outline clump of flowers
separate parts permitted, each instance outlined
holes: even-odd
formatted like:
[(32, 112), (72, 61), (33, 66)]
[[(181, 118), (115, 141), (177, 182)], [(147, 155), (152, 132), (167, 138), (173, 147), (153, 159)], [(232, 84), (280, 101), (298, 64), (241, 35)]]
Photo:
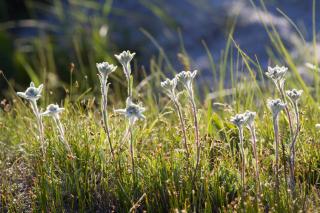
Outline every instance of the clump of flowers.
[(256, 174), (256, 179), (258, 183), (258, 188), (260, 191), (259, 170), (258, 160), (257, 149), (257, 141), (255, 129), (254, 120), (256, 116), (256, 112), (249, 111), (247, 110), (244, 114), (247, 120), (246, 125), (250, 132), (252, 140), (252, 144), (253, 152), (255, 160)]
[(276, 182), (276, 186), (277, 194), (279, 191), (279, 153), (279, 123), (279, 113), (286, 108), (286, 104), (284, 103), (279, 99), (274, 99), (276, 100), (268, 100), (268, 106), (272, 113), (273, 119), (273, 124), (275, 143), (275, 170)]
[(64, 128), (60, 120), (60, 112), (61, 114), (64, 110), (65, 109), (58, 106), (60, 105), (55, 104), (51, 104), (49, 105), (48, 105), (45, 112), (41, 113), (42, 116), (48, 116), (52, 117), (55, 123), (58, 130), (61, 141), (63, 142), (66, 148), (72, 157), (72, 154), (73, 156), (71, 148), (69, 144), (65, 138), (65, 133)]
[(164, 90), (164, 91), (167, 95), (172, 101), (173, 102), (177, 112), (182, 130), (183, 134), (184, 145), (187, 159), (189, 158), (189, 152), (187, 142), (186, 131), (185, 124), (182, 112), (180, 102), (179, 104), (178, 96), (176, 93), (177, 79), (175, 78), (171, 79), (173, 80), (167, 79), (165, 81), (161, 82), (161, 86)]
[(293, 106), (295, 115), (296, 123), (296, 127), (292, 142), (290, 146), (290, 184), (292, 192), (294, 193), (295, 189), (295, 149), (296, 143), (300, 130), (300, 123), (299, 112), (298, 103), (301, 96), (303, 92), (302, 90), (293, 89), (291, 90), (287, 90), (286, 93), (290, 101)]
[(284, 66), (279, 67), (281, 66), (276, 65), (275, 67), (268, 67), (268, 71), (264, 74), (271, 79), (272, 79), (276, 86), (279, 91), (283, 90), (284, 88), (284, 84), (286, 79), (286, 75), (288, 68)]
[(17, 95), (29, 101), (31, 108), (36, 117), (39, 135), (41, 146), (42, 153), (44, 156), (45, 152), (45, 146), (44, 135), (43, 131), (44, 131), (41, 114), (38, 108), (37, 103), (37, 102), (41, 96), (41, 93), (43, 88), (43, 84), (42, 84), (37, 87), (34, 86), (36, 85), (32, 82), (31, 82), (29, 87), (27, 88), (25, 92), (17, 92)]
[(127, 51), (123, 51), (123, 52), (115, 56), (122, 66), (123, 67), (123, 71), (125, 75), (127, 80), (128, 90), (128, 97), (131, 97), (132, 99), (132, 91), (133, 83), (131, 77), (131, 68), (130, 63), (133, 58), (135, 55), (134, 51), (132, 54), (128, 49)]
[(136, 121), (140, 119), (145, 119), (145, 117), (143, 114), (143, 113), (145, 110), (145, 108), (140, 105), (136, 104), (133, 103), (130, 97), (128, 97), (126, 101), (126, 108), (124, 109), (118, 109), (114, 111), (117, 113), (119, 113), (123, 115), (127, 118), (129, 122), (130, 142), (130, 150), (132, 169), (132, 174), (134, 185), (135, 183), (135, 166), (134, 157), (133, 138), (133, 127)]
[(98, 76), (100, 81), (101, 89), (102, 101), (101, 106), (101, 110), (102, 112), (104, 129), (107, 136), (108, 141), (110, 150), (113, 158), (114, 158), (114, 152), (111, 139), (109, 127), (108, 122), (107, 100), (107, 96), (109, 87), (108, 79), (109, 75), (115, 71), (117, 67), (112, 64), (110, 64), (107, 62), (103, 62), (101, 63), (97, 63), (96, 66), (98, 70)]
[(193, 85), (193, 80), (194, 80), (196, 76), (198, 71), (194, 70), (193, 72), (189, 71), (183, 71), (179, 73), (175, 76), (175, 77), (179, 83), (180, 82), (187, 92), (188, 97), (190, 102), (194, 120), (195, 137), (196, 149), (197, 149), (196, 156), (196, 166), (195, 166), (193, 182), (194, 182), (200, 162), (201, 147), (199, 135), (199, 130), (197, 114), (197, 109), (194, 96)]
[(247, 122), (248, 120), (248, 116), (247, 118), (246, 114), (236, 114), (235, 116), (231, 117), (230, 121), (236, 126), (237, 126), (239, 135), (240, 148), (241, 154), (242, 163), (241, 172), (241, 176), (243, 190), (245, 187), (245, 157), (243, 139), (243, 127)]

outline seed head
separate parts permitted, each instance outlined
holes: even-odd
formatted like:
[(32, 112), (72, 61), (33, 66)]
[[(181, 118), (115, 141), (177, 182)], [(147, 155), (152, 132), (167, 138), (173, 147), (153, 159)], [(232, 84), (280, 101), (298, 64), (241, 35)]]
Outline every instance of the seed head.
[(17, 95), (27, 100), (32, 101), (36, 101), (41, 97), (41, 93), (43, 88), (43, 84), (39, 85), (38, 89), (37, 86), (36, 88), (33, 82), (31, 82), (29, 87), (27, 88), (25, 92), (17, 92)]

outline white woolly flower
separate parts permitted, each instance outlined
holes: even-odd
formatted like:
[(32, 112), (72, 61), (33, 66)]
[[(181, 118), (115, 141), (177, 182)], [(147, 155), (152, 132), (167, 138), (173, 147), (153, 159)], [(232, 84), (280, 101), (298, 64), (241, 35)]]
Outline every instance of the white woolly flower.
[(40, 114), (43, 116), (47, 116), (58, 117), (60, 113), (64, 111), (64, 108), (60, 108), (59, 105), (55, 104), (50, 104), (49, 106), (48, 104), (46, 111)]
[(251, 128), (253, 126), (255, 117), (256, 116), (256, 112), (249, 111), (247, 110), (244, 114), (244, 115), (246, 118), (246, 123), (249, 128)]
[(303, 90), (291, 89), (293, 90), (287, 90), (286, 92), (287, 96), (293, 101), (291, 102), (295, 102), (293, 103), (297, 102), (299, 100), (303, 92)]
[(231, 117), (230, 121), (240, 129), (241, 128), (247, 123), (247, 116), (244, 114), (236, 114), (235, 116)]
[(175, 77), (177, 80), (177, 81), (181, 82), (184, 87), (185, 87), (188, 92), (191, 92), (192, 90), (192, 84), (193, 80), (197, 74), (198, 71), (196, 70), (192, 71), (194, 72), (188, 71), (183, 71), (177, 74)]
[(41, 93), (43, 88), (43, 84), (39, 85), (38, 89), (37, 86), (36, 88), (33, 82), (31, 82), (29, 87), (27, 88), (25, 92), (17, 92), (17, 95), (21, 97), (30, 101), (36, 101), (41, 97)]
[(273, 80), (276, 85), (278, 88), (279, 89), (283, 89), (284, 84), (286, 79), (285, 80), (285, 76), (287, 72), (288, 68), (284, 66), (279, 67), (277, 64), (275, 67), (268, 67), (268, 71), (266, 72), (265, 73), (266, 76)]
[(132, 124), (137, 120), (140, 119), (145, 119), (145, 116), (142, 114), (145, 110), (145, 108), (137, 104), (134, 104), (129, 96), (126, 101), (126, 108), (124, 109), (119, 109), (114, 111), (117, 113), (121, 113), (119, 114), (125, 115), (126, 118), (129, 119), (129, 123)]
[(280, 112), (286, 107), (286, 104), (284, 103), (279, 99), (274, 99), (276, 100), (268, 100), (268, 103), (267, 104), (272, 113), (274, 117), (277, 117)]
[(171, 80), (167, 78), (166, 80), (161, 82), (161, 86), (165, 91), (169, 97), (173, 99), (176, 98), (176, 92), (177, 80), (178, 79), (174, 78)]
[(130, 63), (133, 58), (134, 57), (136, 53), (131, 53), (128, 49), (127, 51), (123, 51), (123, 52), (117, 55), (114, 56), (117, 58), (117, 59), (121, 64), (124, 68), (125, 75), (126, 75), (128, 79), (131, 73), (130, 64)]
[(100, 63), (96, 63), (96, 66), (99, 72), (99, 77), (100, 79), (104, 79), (110, 74), (116, 70), (117, 66), (112, 65), (114, 64), (110, 64), (107, 62), (104, 62)]
[(318, 130), (320, 130), (320, 124), (319, 123), (315, 125), (315, 128)]

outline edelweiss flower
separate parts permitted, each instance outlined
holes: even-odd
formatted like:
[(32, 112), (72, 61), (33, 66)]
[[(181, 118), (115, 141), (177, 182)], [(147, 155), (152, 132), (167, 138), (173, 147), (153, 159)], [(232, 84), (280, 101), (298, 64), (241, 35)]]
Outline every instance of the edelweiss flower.
[(43, 84), (42, 84), (38, 86), (40, 87), (36, 88), (33, 82), (31, 82), (29, 87), (27, 88), (25, 92), (17, 92), (17, 95), (21, 97), (30, 101), (36, 101), (41, 97), (41, 93), (43, 88)]
[(277, 117), (278, 115), (281, 111), (282, 110), (286, 107), (286, 104), (284, 103), (279, 99), (274, 99), (276, 100), (268, 100), (268, 104), (267, 102), (269, 108), (271, 111), (274, 117)]
[(246, 118), (246, 120), (247, 126), (251, 128), (253, 125), (256, 114), (256, 112), (249, 111), (247, 110), (244, 114), (244, 115)]
[(230, 121), (239, 128), (239, 129), (243, 127), (243, 125), (247, 123), (247, 119), (248, 119), (245, 114), (236, 114), (235, 116), (231, 117)]
[(40, 114), (43, 116), (47, 116), (58, 117), (61, 112), (64, 111), (64, 108), (60, 108), (57, 104), (50, 104), (49, 106), (48, 104), (46, 111)]
[(284, 66), (280, 67), (277, 65), (273, 68), (269, 66), (268, 69), (268, 70), (265, 74), (271, 79), (272, 79), (278, 88), (279, 89), (283, 89), (283, 88), (285, 81), (285, 76), (287, 72), (288, 68)]
[(96, 66), (99, 72), (99, 77), (100, 79), (104, 79), (110, 74), (116, 70), (117, 66), (112, 65), (114, 64), (110, 64), (107, 62), (104, 62), (100, 63), (96, 63)]
[(118, 55), (114, 55), (124, 68), (125, 76), (126, 74), (127, 78), (129, 77), (131, 73), (130, 64), (131, 60), (132, 60), (136, 53), (130, 53), (130, 51), (129, 50), (125, 51), (124, 51)]
[(178, 79), (174, 78), (171, 80), (167, 78), (166, 80), (161, 82), (161, 86), (165, 91), (170, 98), (175, 98), (176, 96), (175, 92), (177, 84), (177, 80)]
[(145, 108), (139, 105), (133, 103), (130, 97), (128, 97), (126, 101), (126, 108), (124, 109), (119, 109), (114, 111), (117, 113), (119, 113), (125, 115), (125, 117), (129, 119), (129, 123), (132, 124), (137, 120), (140, 119), (145, 119), (145, 116), (142, 114), (145, 110)]
[(303, 92), (303, 90), (291, 89), (293, 90), (287, 90), (286, 92), (287, 96), (293, 101), (291, 102), (295, 102), (293, 103), (297, 102), (299, 100)]
[(192, 82), (196, 75), (198, 71), (196, 70), (192, 71), (194, 72), (188, 71), (183, 71), (177, 74), (175, 77), (178, 81), (182, 83), (184, 87), (188, 90), (192, 90)]

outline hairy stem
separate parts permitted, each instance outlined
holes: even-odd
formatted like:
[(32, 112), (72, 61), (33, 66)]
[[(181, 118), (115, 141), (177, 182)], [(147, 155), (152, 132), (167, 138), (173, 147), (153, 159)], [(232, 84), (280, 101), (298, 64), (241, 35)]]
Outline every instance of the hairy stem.
[(135, 188), (135, 182), (136, 184), (135, 177), (135, 168), (134, 157), (133, 142), (133, 136), (132, 127), (131, 124), (129, 128), (130, 134), (130, 152), (131, 158), (132, 174), (133, 184)]
[(294, 137), (292, 143), (290, 147), (290, 186), (292, 194), (294, 197), (295, 191), (295, 147), (296, 143), (300, 130), (300, 121), (299, 116), (298, 103), (296, 102), (294, 103), (293, 104), (295, 113), (296, 123), (296, 129)]
[(186, 153), (186, 158), (189, 159), (189, 151), (187, 143), (186, 130), (184, 121), (180, 105), (178, 101), (174, 99), (173, 100), (174, 104), (176, 108), (180, 122), (181, 128), (182, 128), (184, 144)]
[(255, 160), (256, 174), (256, 178), (258, 185), (258, 194), (259, 194), (261, 190), (260, 179), (259, 168), (258, 159), (257, 150), (256, 141), (257, 143), (256, 137), (255, 128), (253, 125), (249, 128), (250, 130), (250, 131), (252, 138), (252, 146)]
[(278, 120), (278, 116), (273, 116), (273, 121), (274, 133), (275, 151), (275, 179), (276, 177), (275, 183), (276, 193), (277, 199), (279, 195), (279, 173), (278, 175), (279, 169), (279, 150), (279, 133)]
[(102, 103), (101, 105), (102, 109), (103, 123), (105, 132), (107, 136), (107, 138), (109, 145), (110, 151), (113, 159), (115, 159), (114, 149), (113, 148), (111, 139), (110, 134), (108, 122), (107, 102), (107, 96), (109, 85), (108, 83), (107, 85), (107, 77), (105, 80), (101, 79), (101, 87), (102, 99)]
[(30, 101), (31, 107), (35, 115), (36, 116), (38, 129), (39, 135), (41, 146), (41, 148), (43, 156), (44, 156), (46, 152), (45, 148), (44, 133), (44, 129), (42, 121), (42, 116), (41, 116), (39, 111), (37, 105), (36, 101), (32, 101), (34, 100)]
[(53, 118), (59, 132), (60, 136), (62, 140), (62, 141), (66, 147), (66, 148), (72, 157), (73, 155), (71, 148), (69, 144), (65, 138), (64, 129), (62, 124), (58, 115), (55, 116), (53, 116)]
[(241, 169), (241, 179), (243, 191), (245, 190), (245, 157), (243, 141), (243, 129), (242, 127), (238, 127), (239, 134), (240, 148), (242, 164)]
[(194, 121), (195, 136), (196, 150), (196, 163), (194, 171), (193, 182), (194, 183), (197, 172), (200, 162), (201, 147), (200, 143), (199, 134), (198, 120), (197, 115), (197, 110), (194, 98), (193, 90), (192, 90), (190, 91), (189, 92), (189, 96), (193, 113)]

